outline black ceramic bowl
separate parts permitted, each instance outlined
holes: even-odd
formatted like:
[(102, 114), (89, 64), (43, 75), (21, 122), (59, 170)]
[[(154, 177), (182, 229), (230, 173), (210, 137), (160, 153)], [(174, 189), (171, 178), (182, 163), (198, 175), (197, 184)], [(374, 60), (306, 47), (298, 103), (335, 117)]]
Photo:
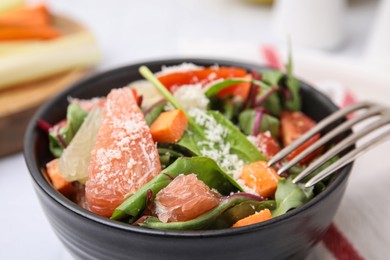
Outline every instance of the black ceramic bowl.
[[(146, 65), (153, 71), (159, 71), (162, 65), (175, 65), (185, 62), (192, 62), (199, 65), (208, 66), (216, 64), (262, 70), (265, 68), (250, 64), (237, 62), (200, 59), (174, 59), (140, 63), (112, 70), (92, 77), (76, 84), (60, 94), (40, 108), (32, 119), (26, 132), (24, 151), (25, 159), (33, 180), (34, 186), (45, 213), (59, 238), (75, 257), (81, 259), (229, 259), (304, 259), (309, 253), (311, 248), (319, 241), (331, 222), (343, 195), (352, 165), (347, 165), (327, 188), (308, 203), (301, 207), (269, 221), (237, 229), (231, 229), (200, 231), (166, 231), (146, 229), (110, 220), (86, 211), (61, 195), (51, 186), (46, 175), (41, 170), (52, 157), (49, 151), (47, 136), (37, 128), (36, 121), (39, 117), (53, 124), (66, 116), (67, 97), (88, 98), (107, 95), (111, 88), (123, 87), (128, 83), (141, 78), (137, 69), (142, 65)], [(318, 121), (338, 108), (326, 97), (301, 81), (301, 91), (304, 113)]]

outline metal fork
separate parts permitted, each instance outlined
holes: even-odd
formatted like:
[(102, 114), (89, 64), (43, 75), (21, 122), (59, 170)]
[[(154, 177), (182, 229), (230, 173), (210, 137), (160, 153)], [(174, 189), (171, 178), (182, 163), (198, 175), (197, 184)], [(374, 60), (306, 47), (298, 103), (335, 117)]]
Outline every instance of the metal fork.
[[(282, 174), (314, 151), (328, 143), (336, 137), (345, 132), (352, 129), (356, 124), (373, 117), (377, 117), (375, 121), (371, 123), (362, 130), (355, 132), (336, 144), (316, 160), (314, 161), (297, 176), (293, 180), (294, 184), (300, 181), (322, 165), (334, 157), (353, 145), (359, 140), (369, 135), (377, 130), (381, 129), (390, 124), (390, 108), (369, 102), (359, 102), (343, 109), (339, 110), (322, 120), (314, 127), (299, 138), (283, 149), (268, 162), (268, 165), (271, 166), (280, 161), (297, 148), (312, 137), (332, 124), (350, 114), (360, 110), (365, 109), (365, 111), (351, 119), (347, 120), (324, 135), (316, 142), (285, 164), (278, 170), (278, 174)], [(352, 161), (359, 156), (378, 145), (390, 137), (390, 129), (386, 129), (368, 141), (345, 154), (335, 162), (321, 171), (304, 184), (306, 188), (314, 185)]]

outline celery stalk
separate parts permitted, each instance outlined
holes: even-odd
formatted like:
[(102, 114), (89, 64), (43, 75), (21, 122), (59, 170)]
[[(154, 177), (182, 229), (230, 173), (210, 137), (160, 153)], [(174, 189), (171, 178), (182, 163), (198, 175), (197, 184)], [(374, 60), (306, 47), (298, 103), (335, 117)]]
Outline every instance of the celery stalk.
[(50, 41), (40, 42), (32, 42), (29, 44), (12, 47), (3, 46), (3, 51), (0, 50), (0, 89), (52, 75), (71, 69), (89, 67), (95, 65), (100, 61), (101, 57), (100, 51), (93, 35), (85, 31), (63, 36)]

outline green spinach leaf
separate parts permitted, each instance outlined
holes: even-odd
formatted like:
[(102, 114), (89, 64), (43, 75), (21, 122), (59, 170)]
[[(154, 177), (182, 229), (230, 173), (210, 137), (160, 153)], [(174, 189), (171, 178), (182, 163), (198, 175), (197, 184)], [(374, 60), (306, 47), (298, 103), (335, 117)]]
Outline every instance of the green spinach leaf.
[(174, 178), (180, 174), (189, 174), (193, 173), (197, 175), (197, 178), (201, 180), (212, 189), (215, 189), (223, 195), (227, 195), (233, 192), (241, 191), (240, 186), (235, 181), (231, 182), (231, 177), (227, 174), (211, 159), (204, 157), (193, 157), (189, 158), (180, 158), (178, 159), (148, 183), (127, 199), (115, 210), (111, 218), (114, 219), (122, 219), (126, 217), (130, 217), (130, 222), (134, 221), (144, 209), (146, 205), (146, 201), (148, 190), (152, 190), (153, 198), (162, 189), (168, 185), (172, 180)]
[(290, 93), (290, 98), (285, 100), (285, 104), (286, 108), (292, 111), (300, 111), (301, 109), (301, 98), (299, 93), (300, 85), (299, 81), (294, 77), (293, 72), (293, 64), (291, 50), (290, 51), (288, 59), (288, 63), (286, 64), (287, 74), (287, 80), (286, 84), (288, 89)]
[(152, 124), (164, 110), (165, 105), (166, 107), (166, 102), (161, 102), (157, 104), (149, 111), (147, 111), (146, 115), (144, 116), (146, 123), (147, 121), (148, 126), (151, 126)]
[(264, 156), (246, 137), (240, 130), (221, 114), (215, 111), (206, 111), (204, 116), (209, 119), (205, 123), (209, 127), (199, 125), (199, 129), (196, 129), (189, 125), (187, 130), (178, 144), (186, 148), (198, 156), (206, 156), (214, 159), (221, 168), (230, 173), (240, 166), (232, 163), (228, 168), (224, 162), (236, 160), (240, 160), (245, 164), (261, 160), (267, 160)]
[(218, 229), (230, 227), (234, 224), (239, 220), (251, 215), (255, 214), (255, 213), (267, 208), (271, 210), (275, 209), (275, 201), (271, 200), (259, 202), (259, 201), (248, 200), (241, 203), (227, 210), (220, 215), (208, 228), (214, 229)]
[[(229, 228), (235, 223), (236, 217), (232, 215), (236, 212), (239, 213), (239, 217), (245, 217), (249, 215), (245, 215), (253, 211), (249, 210), (248, 205), (252, 205), (256, 208), (262, 209), (270, 207), (273, 208), (273, 201), (268, 201), (258, 202), (243, 196), (237, 196), (225, 199), (224, 201), (220, 203), (217, 207), (206, 213), (194, 219), (187, 221), (162, 223), (158, 218), (154, 217), (149, 217), (143, 222), (138, 225), (148, 228), (166, 230), (197, 230), (201, 229), (222, 228)], [(241, 207), (237, 210), (232, 210), (228, 212), (227, 211), (234, 208), (234, 207), (246, 202), (245, 206)]]
[(278, 86), (280, 82), (283, 77), (283, 73), (279, 71), (273, 70), (269, 70), (262, 73), (263, 81), (273, 87), (277, 87)]
[[(63, 141), (67, 145), (69, 144), (80, 127), (84, 121), (84, 120), (89, 113), (83, 109), (77, 104), (70, 104), (67, 109), (67, 122), (65, 126), (58, 130), (53, 128), (49, 133), (49, 146), (50, 150), (55, 157), (60, 157), (65, 147), (64, 146)], [(63, 140), (59, 140), (60, 137)], [(61, 137), (57, 136), (60, 135)]]
[[(256, 114), (255, 110), (249, 109), (248, 110), (244, 110), (239, 116), (239, 125), (240, 127), (246, 135), (253, 135), (253, 132), (255, 124), (255, 114)], [(260, 132), (270, 131), (272, 136), (276, 138), (280, 137), (279, 136), (279, 129), (280, 123), (278, 119), (270, 115), (264, 114), (263, 113), (260, 123), (259, 133)]]
[[(282, 107), (278, 93), (274, 93), (268, 97), (262, 104), (262, 105), (271, 115), (278, 116), (280, 115), (282, 111)], [(279, 85), (283, 77), (283, 73), (279, 71), (271, 70), (263, 72), (262, 77), (263, 75), (263, 81), (271, 87), (279, 89)]]
[(278, 186), (275, 194), (276, 208), (272, 213), (273, 217), (276, 217), (281, 215), (292, 209), (300, 207), (311, 199), (313, 195), (313, 188), (305, 188), (299, 184), (294, 184), (291, 179), (280, 178), (278, 182)]

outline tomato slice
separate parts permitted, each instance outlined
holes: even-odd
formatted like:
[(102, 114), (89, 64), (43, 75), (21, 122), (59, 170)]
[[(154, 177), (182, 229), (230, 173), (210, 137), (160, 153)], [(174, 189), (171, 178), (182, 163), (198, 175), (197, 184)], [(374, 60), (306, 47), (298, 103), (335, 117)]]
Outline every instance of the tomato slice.
[[(277, 140), (271, 135), (269, 131), (265, 132), (263, 132), (257, 135), (255, 140), (254, 143), (255, 145), (258, 149), (267, 159), (268, 160), (272, 159), (281, 149), (279, 144)], [(272, 167), (276, 170), (280, 169), (282, 165), (280, 161)]]
[[(218, 79), (237, 78), (243, 78), (247, 76), (247, 72), (245, 69), (234, 67), (218, 67), (214, 68), (206, 68), (198, 70), (194, 70), (183, 72), (176, 72), (164, 75), (159, 76), (158, 79), (166, 88), (172, 92), (173, 88), (179, 87), (183, 85), (195, 84), (200, 83), (204, 85)], [(250, 83), (241, 83), (225, 89), (221, 95), (239, 95), (243, 98), (246, 98), (249, 92)]]
[[(231, 86), (225, 89), (221, 90), (218, 94), (219, 97), (225, 97), (230, 95), (235, 96), (240, 96), (243, 101), (247, 100), (248, 96), (250, 91), (251, 83), (247, 82), (249, 83), (243, 82), (245, 83), (239, 83)], [(251, 74), (247, 74), (244, 78), (250, 80), (253, 78)]]
[[(301, 112), (296, 112), (284, 111), (281, 116), (281, 128), (283, 145), (286, 146), (291, 143), (309, 130), (316, 125), (315, 121), (314, 121)], [(307, 148), (314, 144), (320, 137), (320, 133), (311, 138), (288, 155), (287, 159), (291, 160)], [(309, 163), (312, 159), (322, 152), (322, 149), (318, 149), (300, 161), (301, 164), (305, 164)]]
[(268, 132), (264, 132), (259, 134), (256, 136), (255, 144), (256, 146), (265, 157), (269, 160), (273, 157), (280, 151), (280, 147), (279, 144), (275, 138)]

